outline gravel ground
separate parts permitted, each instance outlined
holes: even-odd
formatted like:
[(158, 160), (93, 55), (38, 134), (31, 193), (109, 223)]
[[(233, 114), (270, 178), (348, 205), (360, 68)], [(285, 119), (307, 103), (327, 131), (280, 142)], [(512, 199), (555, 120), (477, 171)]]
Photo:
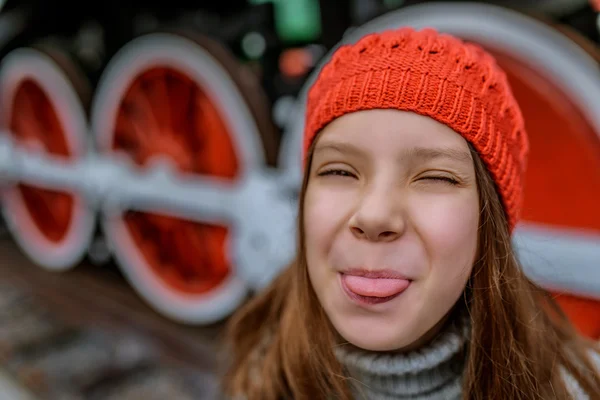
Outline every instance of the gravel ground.
[(0, 281), (0, 367), (0, 400), (23, 400), (37, 398), (45, 400), (116, 400), (212, 399), (216, 397), (216, 385), (212, 377), (190, 366), (166, 360), (162, 349), (153, 337), (133, 329), (134, 325), (111, 329), (91, 324), (80, 326), (67, 322), (51, 311), (33, 291)]

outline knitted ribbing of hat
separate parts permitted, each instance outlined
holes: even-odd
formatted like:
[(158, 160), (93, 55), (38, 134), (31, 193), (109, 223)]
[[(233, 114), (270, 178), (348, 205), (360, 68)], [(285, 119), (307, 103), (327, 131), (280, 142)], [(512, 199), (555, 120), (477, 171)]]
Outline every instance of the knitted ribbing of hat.
[(513, 95), (505, 74), (490, 55), (478, 46), (430, 29), (416, 31), (410, 27), (365, 36), (355, 44), (341, 46), (321, 71), (308, 94), (304, 144), (305, 154), (318, 132), (334, 119), (351, 112), (372, 109), (397, 109), (425, 115), (447, 125), (470, 142), (479, 154), (497, 185), (511, 231), (518, 220), (522, 205), (523, 177), (529, 147), (522, 114)]

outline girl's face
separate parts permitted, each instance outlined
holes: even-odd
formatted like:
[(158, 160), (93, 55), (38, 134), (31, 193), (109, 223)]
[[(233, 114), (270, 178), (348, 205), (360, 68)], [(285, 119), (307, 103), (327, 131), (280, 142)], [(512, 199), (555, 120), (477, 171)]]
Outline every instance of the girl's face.
[(310, 279), (318, 298), (334, 327), (343, 338), (354, 345), (367, 350), (384, 351), (413, 348), (430, 339), (463, 291), (475, 260), (478, 239), (479, 203), (474, 166), (467, 142), (450, 128), (430, 118), (413, 113), (391, 110), (368, 110), (345, 115), (330, 123), (317, 138), (305, 197), (304, 222), (306, 254)]

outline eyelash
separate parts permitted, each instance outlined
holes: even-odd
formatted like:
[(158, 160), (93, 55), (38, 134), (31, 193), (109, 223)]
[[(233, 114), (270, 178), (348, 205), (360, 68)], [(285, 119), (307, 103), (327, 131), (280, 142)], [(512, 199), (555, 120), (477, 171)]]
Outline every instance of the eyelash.
[(335, 169), (329, 169), (331, 170), (326, 170), (319, 173), (318, 176), (326, 176), (331, 175), (335, 176), (348, 177), (353, 177), (355, 176), (351, 173), (345, 170)]
[[(354, 177), (355, 175), (347, 171), (338, 169), (329, 169), (331, 170), (326, 170), (319, 173), (318, 176), (331, 176), (350, 177)], [(431, 176), (427, 177), (424, 177), (420, 179), (439, 181), (446, 184), (455, 185), (459, 183), (457, 180), (450, 177), (440, 176)]]
[(424, 179), (440, 181), (443, 183), (449, 184), (452, 185), (457, 185), (459, 182), (456, 180), (452, 178), (448, 177), (436, 176), (434, 176), (430, 177), (425, 177), (420, 179)]

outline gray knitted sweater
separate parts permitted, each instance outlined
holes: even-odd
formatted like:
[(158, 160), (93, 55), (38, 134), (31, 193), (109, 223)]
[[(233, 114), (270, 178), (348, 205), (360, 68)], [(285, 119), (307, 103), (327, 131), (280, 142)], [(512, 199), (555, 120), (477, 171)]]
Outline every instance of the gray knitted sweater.
[[(465, 360), (464, 346), (468, 340), (469, 324), (465, 319), (458, 324), (451, 325), (426, 347), (406, 354), (394, 354), (369, 352), (350, 346), (341, 346), (336, 349), (336, 356), (348, 371), (352, 379), (356, 399), (383, 400), (457, 400), (461, 398), (462, 392), (461, 383)], [(563, 371), (563, 376), (575, 400), (592, 400), (582, 390), (571, 376)], [(600, 368), (600, 356), (594, 352), (592, 357)]]
[(404, 399), (421, 400), (449, 400), (460, 399), (462, 391), (461, 384), (462, 373), (465, 361), (465, 345), (468, 339), (469, 325), (464, 318), (460, 323), (451, 325), (427, 346), (418, 350), (404, 354), (380, 353), (365, 351), (349, 345), (336, 347), (336, 355), (339, 361), (345, 366), (354, 382), (353, 388), (357, 399), (381, 400), (399, 400)]

